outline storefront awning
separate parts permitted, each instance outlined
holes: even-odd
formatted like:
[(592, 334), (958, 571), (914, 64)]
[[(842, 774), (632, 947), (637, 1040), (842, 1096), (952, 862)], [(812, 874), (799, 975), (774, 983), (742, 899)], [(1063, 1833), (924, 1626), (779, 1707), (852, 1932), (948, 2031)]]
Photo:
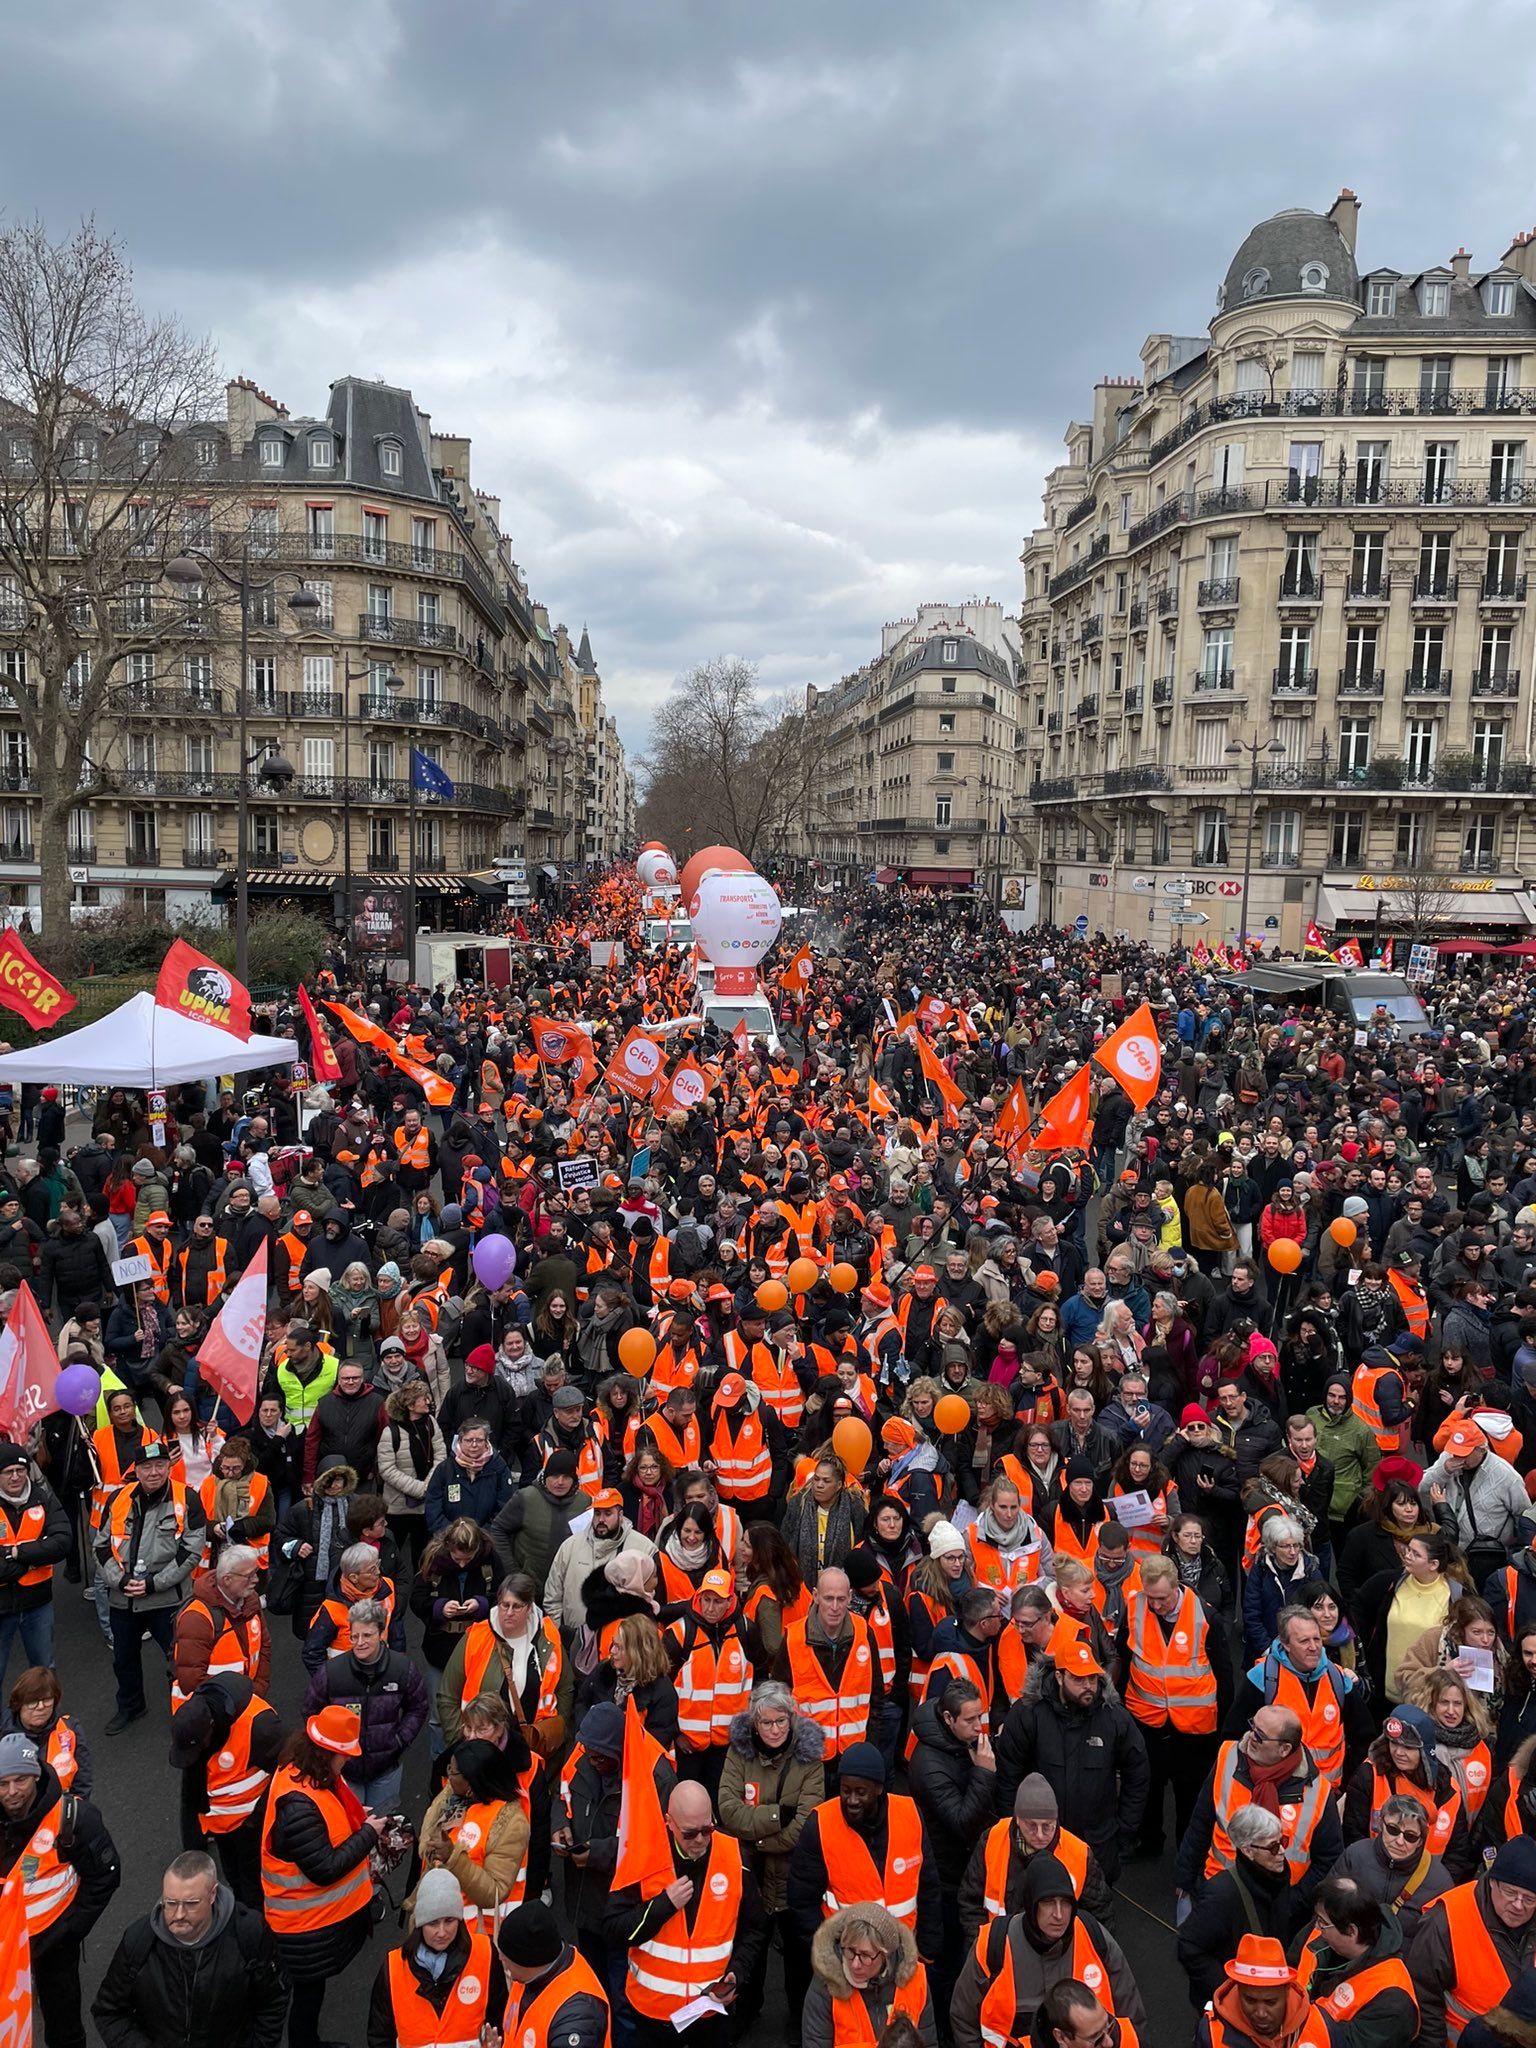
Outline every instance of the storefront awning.
[(907, 871), (907, 879), (910, 884), (918, 886), (968, 888), (973, 884), (974, 870), (944, 870), (929, 868), (913, 868)]
[(1519, 877), (1495, 878), (1449, 877), (1393, 888), (1391, 876), (1384, 876), (1380, 887), (1367, 889), (1325, 882), (1319, 886), (1317, 920), (1327, 929), (1374, 922), (1379, 907), (1383, 923), (1401, 922), (1415, 907), (1423, 908), (1431, 896), (1435, 897), (1436, 921), (1452, 922), (1471, 928), (1496, 926), (1536, 932), (1536, 899)]

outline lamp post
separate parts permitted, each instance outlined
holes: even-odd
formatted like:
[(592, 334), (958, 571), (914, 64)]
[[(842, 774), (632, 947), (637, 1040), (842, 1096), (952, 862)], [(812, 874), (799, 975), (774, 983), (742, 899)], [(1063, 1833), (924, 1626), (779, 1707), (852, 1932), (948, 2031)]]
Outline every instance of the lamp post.
[(1225, 749), (1228, 756), (1248, 757), (1250, 771), (1247, 793), (1248, 800), (1242, 889), (1240, 934), (1246, 950), (1247, 929), (1250, 911), (1250, 897), (1259, 759), (1264, 753), (1277, 758), (1285, 753), (1284, 745), (1277, 738), (1266, 743), (1257, 738), (1249, 741), (1231, 741)]
[(550, 751), (554, 760), (559, 764), (556, 791), (558, 811), (557, 828), (557, 868), (560, 872), (556, 892), (557, 906), (562, 900), (563, 895), (565, 858), (564, 852), (567, 824), (565, 801), (566, 777), (566, 766), (572, 752), (571, 742), (563, 738), (556, 741)]
[[(236, 978), (248, 983), (249, 915), (249, 769), (260, 759), (259, 781), (281, 792), (294, 781), (293, 764), (269, 746), (259, 756), (251, 754), (249, 740), (249, 645), (252, 598), (275, 588), (280, 572), (260, 583), (253, 583), (250, 573), (249, 542), (242, 546), (238, 576), (204, 550), (192, 550), (170, 559), (163, 571), (167, 580), (180, 587), (189, 598), (193, 587), (201, 587), (209, 570), (237, 593), (240, 607), (240, 668), (237, 692), (238, 744), (236, 894)], [(316, 622), (321, 601), (300, 582), (300, 587), (286, 602), (301, 627)]]

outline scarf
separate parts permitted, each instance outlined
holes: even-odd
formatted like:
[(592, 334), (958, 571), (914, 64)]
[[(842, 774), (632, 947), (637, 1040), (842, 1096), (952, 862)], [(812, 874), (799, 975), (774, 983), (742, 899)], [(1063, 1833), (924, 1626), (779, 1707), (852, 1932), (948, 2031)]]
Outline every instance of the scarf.
[(633, 1525), (640, 1534), (653, 1538), (669, 1512), (665, 1488), (660, 1485), (644, 1485), (636, 1481), (633, 1485), (634, 1502)]
[(1249, 1756), (1245, 1759), (1254, 1794), (1254, 1803), (1279, 1818), (1281, 1813), (1279, 1787), (1295, 1774), (1301, 1753), (1299, 1749), (1290, 1751), (1276, 1763), (1259, 1765)]
[(1204, 1556), (1203, 1551), (1191, 1558), (1181, 1551), (1176, 1551), (1173, 1555), (1173, 1560), (1176, 1564), (1182, 1586), (1197, 1591), (1204, 1571)]
[(403, 1425), (397, 1422), (391, 1425), (393, 1445), (397, 1453), (403, 1441), (409, 1451), (414, 1477), (423, 1480), (427, 1479), (433, 1467), (431, 1440), (432, 1420), (430, 1416), (411, 1419)]
[(430, 1332), (419, 1327), (414, 1335), (400, 1340), (403, 1344), (407, 1358), (417, 1365), (425, 1356), (430, 1344)]
[(364, 1590), (345, 1574), (341, 1575), (338, 1588), (350, 1604), (363, 1600), (374, 1600), (379, 1599), (382, 1587)]
[(246, 1518), (250, 1511), (250, 1475), (244, 1474), (232, 1480), (217, 1478), (215, 1484), (213, 1522), (218, 1523)]
[(349, 1502), (347, 1496), (327, 1495), (321, 1502), (315, 1533), (314, 1577), (322, 1587), (329, 1581), (332, 1546), (339, 1551), (346, 1547), (346, 1513)]
[(1030, 1523), (1022, 1511), (1010, 1530), (1003, 1530), (995, 1521), (992, 1511), (988, 1508), (979, 1519), (979, 1532), (984, 1541), (1003, 1552), (1008, 1553), (1029, 1548), (1032, 1534)]
[(711, 1546), (707, 1537), (701, 1536), (695, 1543), (684, 1543), (682, 1529), (677, 1529), (669, 1534), (665, 1546), (666, 1553), (684, 1572), (691, 1572), (699, 1569), (708, 1563), (711, 1553)]

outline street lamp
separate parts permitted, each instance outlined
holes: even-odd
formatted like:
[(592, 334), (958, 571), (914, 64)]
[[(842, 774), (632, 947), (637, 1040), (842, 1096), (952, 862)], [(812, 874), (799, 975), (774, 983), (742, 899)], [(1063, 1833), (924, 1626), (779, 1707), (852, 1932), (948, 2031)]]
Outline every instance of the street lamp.
[[(252, 598), (275, 588), (278, 576), (253, 584), (250, 573), (249, 541), (241, 550), (239, 575), (233, 573), (206, 551), (196, 549), (174, 557), (165, 565), (164, 576), (190, 599), (193, 586), (201, 587), (209, 569), (238, 594), (240, 609), (240, 669), (237, 695), (239, 764), (237, 790), (236, 978), (248, 983), (249, 904), (248, 881), (249, 786), (246, 772), (260, 760), (258, 780), (281, 793), (295, 779), (292, 763), (270, 747), (253, 758), (249, 745), (249, 636)], [(317, 622), (321, 600), (301, 583), (287, 602), (301, 629)]]
[(565, 863), (564, 846), (566, 834), (565, 790), (566, 784), (566, 765), (573, 751), (570, 740), (562, 739), (556, 741), (550, 751), (552, 758), (560, 765), (556, 786), (559, 811), (557, 823), (557, 866), (561, 876), (557, 883), (556, 903), (561, 902)]
[(1283, 756), (1286, 750), (1283, 743), (1276, 739), (1266, 743), (1254, 740), (1229, 742), (1225, 750), (1228, 756), (1238, 757), (1247, 756), (1250, 768), (1242, 893), (1241, 934), (1245, 943), (1250, 912), (1250, 895), (1259, 757), (1266, 753), (1273, 757)]

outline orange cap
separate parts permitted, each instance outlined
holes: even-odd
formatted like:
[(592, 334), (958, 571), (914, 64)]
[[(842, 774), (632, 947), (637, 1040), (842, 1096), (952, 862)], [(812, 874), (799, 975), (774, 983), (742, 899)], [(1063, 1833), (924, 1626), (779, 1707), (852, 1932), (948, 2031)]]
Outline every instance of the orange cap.
[(1463, 1421), (1452, 1430), (1447, 1441), (1446, 1448), (1451, 1455), (1466, 1456), (1480, 1448), (1487, 1448), (1489, 1439), (1478, 1425), (1469, 1421)]
[(338, 1704), (329, 1704), (308, 1718), (305, 1725), (307, 1734), (318, 1747), (340, 1755), (356, 1756), (362, 1753), (360, 1713), (357, 1708)]

